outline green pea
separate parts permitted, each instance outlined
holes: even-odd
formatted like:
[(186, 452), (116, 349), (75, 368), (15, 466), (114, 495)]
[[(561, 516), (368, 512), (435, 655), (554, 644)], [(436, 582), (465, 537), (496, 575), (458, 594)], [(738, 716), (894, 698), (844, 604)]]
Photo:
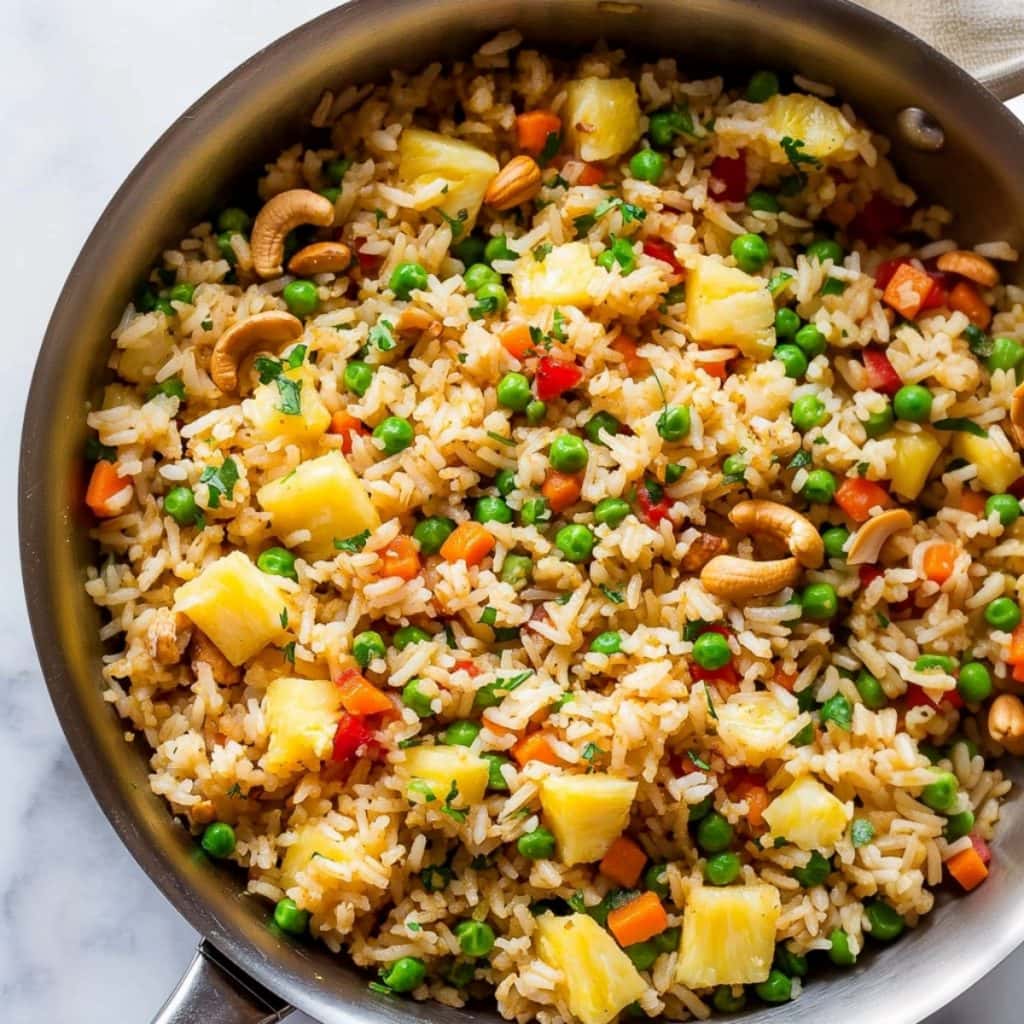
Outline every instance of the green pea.
[(680, 111), (672, 109), (665, 109), (652, 114), (650, 118), (648, 132), (652, 145), (660, 149), (665, 149), (671, 146), (676, 136), (686, 130)]
[(735, 1013), (740, 1011), (746, 1006), (746, 996), (741, 987), (739, 994), (734, 994), (734, 986), (726, 985), (721, 985), (716, 988), (712, 997), (712, 1006), (721, 1013)]
[(220, 212), (217, 219), (217, 227), (219, 233), (245, 234), (249, 231), (252, 221), (247, 212), (237, 207), (229, 207)]
[(717, 886), (729, 885), (737, 879), (741, 871), (741, 861), (737, 854), (730, 852), (722, 852), (711, 857), (704, 863), (704, 877), (709, 884)]
[(779, 93), (780, 88), (778, 76), (774, 72), (767, 70), (762, 70), (754, 73), (749, 80), (745, 96), (748, 101), (756, 103), (762, 103)]
[(412, 535), (419, 545), (421, 552), (426, 555), (436, 554), (455, 528), (455, 523), (447, 517), (429, 517), (416, 525)]
[(191, 488), (183, 486), (177, 486), (167, 493), (164, 499), (164, 510), (180, 525), (191, 525), (196, 521), (198, 506)]
[(517, 372), (509, 372), (502, 377), (497, 386), (497, 397), (499, 404), (518, 412), (524, 411), (533, 399), (530, 383), (526, 376)]
[(843, 929), (833, 929), (828, 936), (830, 944), (828, 954), (831, 961), (838, 966), (853, 966), (856, 962), (856, 956), (852, 953), (848, 934)]
[(915, 671), (924, 672), (935, 669), (948, 674), (953, 674), (957, 667), (957, 660), (950, 655), (938, 654), (923, 654), (916, 659), (913, 666)]
[(836, 295), (841, 295), (846, 291), (847, 283), (837, 278), (829, 276), (824, 282), (820, 290), (819, 295), (823, 296)]
[(523, 525), (536, 525), (548, 522), (551, 518), (551, 513), (546, 498), (532, 498), (524, 501), (520, 513), (520, 520)]
[(459, 943), (460, 948), (466, 956), (477, 958), (487, 955), (493, 949), (495, 942), (495, 934), (492, 928), (486, 923), (473, 920), (467, 920), (459, 923), (454, 929), (454, 933)]
[(234, 830), (230, 824), (218, 821), (207, 826), (203, 833), (201, 840), (201, 846), (210, 856), (221, 859), (229, 857), (235, 851), (236, 839)]
[(149, 401), (158, 396), (173, 397), (177, 398), (182, 402), (185, 398), (185, 389), (184, 384), (181, 378), (177, 376), (173, 376), (167, 378), (162, 381), (151, 386), (146, 393), (146, 401)]
[(191, 305), (194, 299), (195, 285), (190, 283), (178, 283), (171, 288), (168, 294), (168, 298), (172, 301), (180, 302)]
[(510, 788), (502, 772), (503, 767), (511, 763), (509, 758), (503, 754), (492, 752), (485, 752), (481, 755), (488, 763), (488, 788), (496, 791), (507, 792)]
[(880, 941), (888, 942), (898, 938), (902, 933), (905, 927), (905, 923), (902, 917), (889, 905), (879, 900), (873, 900), (866, 903), (864, 909), (869, 924), (872, 937)]
[(487, 283), (478, 288), (475, 294), (480, 305), (487, 303), (493, 307), (489, 311), (502, 311), (508, 307), (508, 296), (506, 290), (501, 284), (493, 283)]
[(505, 501), (498, 497), (487, 496), (477, 499), (474, 508), (474, 518), (477, 522), (484, 523), (493, 521), (505, 524), (512, 522), (513, 515), (511, 509)]
[(360, 667), (365, 669), (375, 658), (386, 656), (386, 646), (380, 634), (376, 631), (368, 630), (360, 633), (353, 639), (352, 650), (353, 656)]
[(484, 259), (487, 263), (491, 263), (497, 260), (505, 261), (518, 259), (518, 254), (509, 247), (507, 242), (507, 238), (504, 234), (493, 237), (487, 241), (484, 251)]
[(822, 534), (822, 539), (827, 557), (831, 559), (845, 559), (845, 546), (850, 536), (850, 531), (844, 527), (840, 526), (827, 528)]
[(358, 360), (353, 360), (347, 364), (343, 373), (343, 384), (348, 390), (361, 397), (366, 394), (372, 384), (374, 373), (374, 368), (365, 362)]
[(726, 850), (733, 840), (733, 829), (731, 825), (720, 813), (712, 811), (699, 824), (697, 831), (697, 843), (703, 852), (712, 854)]
[(809, 502), (817, 504), (830, 504), (836, 494), (837, 484), (835, 476), (828, 470), (818, 468), (809, 472), (801, 493)]
[(428, 276), (424, 267), (414, 262), (403, 262), (394, 269), (389, 280), (389, 287), (398, 300), (408, 300), (413, 291), (426, 289), (428, 285)]
[(422, 984), (426, 976), (426, 966), (420, 958), (406, 956), (394, 961), (381, 977), (384, 984), (394, 992), (403, 994), (411, 992)]
[(451, 250), (452, 255), (467, 267), (480, 262), (484, 261), (485, 257), (487, 244), (485, 240), (475, 235), (469, 235), (452, 245)]
[(826, 407), (820, 398), (814, 394), (800, 396), (793, 404), (791, 411), (791, 418), (794, 426), (803, 433), (823, 424), (828, 418)]
[(562, 434), (555, 438), (551, 443), (548, 456), (550, 464), (556, 471), (568, 473), (576, 473), (581, 471), (586, 467), (588, 460), (588, 451), (583, 441), (574, 435)]
[(800, 348), (792, 344), (781, 344), (774, 349), (773, 356), (783, 364), (786, 376), (792, 379), (798, 379), (804, 375), (808, 368), (808, 360)]
[(431, 635), (424, 630), (418, 627), (412, 625), (403, 627), (396, 631), (393, 637), (393, 645), (399, 652), (410, 646), (424, 642), (428, 642), (432, 639)]
[(299, 279), (289, 282), (283, 290), (282, 296), (290, 312), (297, 317), (309, 316), (316, 310), (319, 303), (316, 285), (311, 281)]
[(158, 298), (154, 304), (154, 309), (161, 312), (168, 317), (173, 317), (177, 315), (177, 312), (167, 299), (162, 298)]
[(967, 703), (977, 703), (986, 699), (991, 695), (993, 688), (991, 675), (987, 667), (982, 662), (968, 662), (963, 665), (960, 670), (957, 683), (957, 690)]
[(298, 576), (295, 566), (295, 556), (286, 549), (279, 547), (272, 547), (262, 552), (257, 558), (257, 567), (265, 573), (296, 580)]
[(697, 823), (703, 821), (711, 811), (713, 804), (712, 796), (710, 795), (703, 798), (698, 802), (689, 806), (688, 811), (688, 821), (691, 823)]
[(972, 811), (966, 810), (948, 816), (944, 830), (944, 835), (948, 842), (953, 842), (964, 836), (969, 835), (975, 824), (975, 816)]
[(747, 196), (747, 204), (749, 209), (756, 212), (778, 213), (780, 210), (780, 204), (773, 194), (765, 190), (756, 189)]
[(825, 352), (827, 345), (826, 338), (820, 329), (813, 324), (805, 324), (795, 333), (794, 340), (808, 358), (812, 359)]
[(629, 163), (630, 174), (637, 179), (654, 183), (660, 180), (665, 170), (665, 159), (663, 155), (651, 149), (642, 149), (633, 155)]
[(1017, 368), (1024, 359), (1024, 346), (1015, 339), (1003, 336), (993, 339), (991, 352), (986, 364), (990, 372), (997, 370), (1009, 371)]
[(685, 471), (685, 467), (678, 463), (668, 463), (665, 468), (665, 483), (670, 486), (681, 479)]
[(694, 660), (700, 667), (711, 670), (721, 668), (730, 663), (732, 659), (732, 653), (728, 640), (718, 632), (709, 631), (698, 636), (693, 645), (692, 655)]
[(470, 720), (459, 720), (450, 723), (443, 734), (443, 741), (444, 745), (468, 747), (472, 745), (481, 730), (481, 724)]
[(523, 834), (517, 841), (517, 850), (523, 856), (532, 860), (552, 858), (555, 850), (555, 839), (552, 833), (544, 827), (539, 827), (533, 831)]
[(234, 236), (241, 232), (233, 231), (225, 231), (220, 233), (216, 237), (216, 243), (221, 256), (233, 267), (237, 262), (237, 255), (231, 241)]
[(595, 444), (604, 444), (600, 437), (602, 431), (607, 432), (610, 436), (614, 436), (618, 433), (621, 426), (620, 421), (610, 413), (603, 411), (599, 411), (592, 416), (585, 425), (585, 432), (589, 440)]
[(381, 442), (384, 451), (390, 455), (396, 454), (406, 449), (412, 444), (414, 437), (414, 431), (412, 426), (405, 418), (390, 416), (383, 420), (372, 432), (373, 437)]
[(328, 199), (332, 204), (336, 204), (341, 194), (341, 188), (334, 186), (330, 186), (319, 191), (319, 194)]
[(808, 722), (798, 733), (794, 735), (790, 741), (791, 745), (795, 747), (801, 747), (809, 745), (815, 740), (815, 728), (813, 722)]
[(691, 416), (690, 409), (686, 406), (676, 406), (663, 409), (657, 421), (657, 432), (665, 440), (671, 442), (679, 441), (688, 435), (691, 427)]
[(461, 989), (466, 987), (475, 978), (476, 968), (472, 962), (462, 961), (457, 961), (450, 966), (445, 975), (445, 980), (454, 987)]
[(468, 267), (463, 276), (466, 288), (471, 293), (476, 294), (480, 288), (488, 284), (501, 284), (501, 276), (486, 263), (477, 263)]
[(994, 628), (1004, 632), (1012, 632), (1021, 622), (1021, 611), (1016, 602), (1007, 597), (1001, 597), (994, 600), (986, 607), (984, 615), (986, 622)]
[(918, 423), (927, 421), (930, 415), (933, 402), (932, 394), (924, 387), (916, 384), (902, 386), (896, 393), (893, 399), (893, 407), (896, 417), (906, 421)]
[(861, 670), (856, 677), (855, 686), (865, 706), (872, 710), (878, 710), (887, 705), (888, 699), (878, 679), (865, 670)]
[(893, 426), (895, 419), (891, 405), (887, 403), (881, 410), (870, 413), (866, 421), (862, 421), (867, 437), (872, 439), (880, 437), (887, 433)]
[(628, 503), (621, 498), (604, 498), (599, 501), (594, 510), (594, 518), (597, 523), (609, 525), (613, 529), (619, 526), (632, 511)]
[(834, 587), (828, 583), (815, 583), (807, 586), (801, 596), (801, 605), (804, 617), (816, 621), (822, 621), (832, 618), (838, 610), (838, 598)]
[(791, 875), (805, 888), (812, 888), (823, 884), (832, 869), (831, 862), (816, 850), (811, 853), (806, 865), (792, 870)]
[(616, 631), (608, 631), (600, 634), (593, 639), (590, 645), (590, 651), (606, 655), (612, 655), (621, 652), (622, 641), (620, 633)]
[(731, 479), (742, 479), (745, 475), (747, 464), (745, 458), (741, 455), (737, 453), (729, 456), (723, 462), (722, 467), (722, 471), (725, 476)]
[(540, 424), (546, 416), (547, 410), (546, 402), (534, 398), (527, 406), (525, 411), (528, 425), (535, 426)]
[(555, 536), (555, 545), (567, 560), (574, 563), (582, 563), (590, 558), (596, 542), (594, 535), (588, 527), (580, 524), (571, 524), (561, 528)]
[(639, 971), (645, 971), (650, 969), (659, 956), (659, 951), (654, 941), (642, 941), (623, 948), (635, 968)]
[(844, 249), (836, 242), (829, 239), (817, 239), (806, 248), (805, 253), (808, 259), (822, 264), (830, 259), (837, 266), (842, 265), (844, 257)]
[(348, 170), (352, 166), (353, 160), (346, 158), (335, 158), (324, 165), (324, 172), (328, 180), (336, 185), (340, 184)]
[(792, 980), (777, 969), (772, 969), (767, 980), (755, 986), (755, 992), (762, 1001), (772, 1004), (779, 1004), (787, 1002), (791, 999), (792, 989)]
[(678, 950), (681, 936), (681, 929), (678, 925), (666, 929), (657, 935), (652, 939), (653, 943), (657, 949), (659, 954), (671, 952)]
[(937, 747), (929, 743), (919, 742), (918, 747), (919, 752), (928, 759), (931, 764), (935, 765), (942, 760), (944, 756), (941, 750)]
[(786, 945), (778, 944), (773, 957), (773, 966), (788, 977), (804, 977), (808, 974), (809, 968), (807, 958), (790, 950)]
[(504, 582), (517, 587), (526, 582), (532, 573), (533, 562), (531, 558), (525, 555), (507, 554), (504, 560), (500, 574), (500, 579)]
[(934, 810), (941, 812), (949, 811), (955, 804), (958, 793), (958, 781), (955, 775), (950, 772), (937, 772), (934, 781), (925, 786), (921, 794), (921, 799), (924, 804)]
[(431, 717), (435, 713), (431, 705), (431, 698), (424, 693), (421, 688), (421, 680), (412, 678), (405, 686), (402, 691), (402, 703), (416, 713), (418, 717), (423, 718)]
[(740, 269), (749, 274), (757, 273), (768, 261), (771, 255), (768, 245), (761, 236), (753, 233), (748, 233), (739, 236), (732, 241), (730, 250)]
[(299, 909), (296, 903), (289, 898), (284, 898), (276, 904), (273, 917), (275, 924), (283, 931), (289, 934), (299, 936), (304, 935), (308, 927), (310, 915), (307, 911)]
[(998, 517), (1000, 522), (1004, 527), (1012, 525), (1020, 516), (1021, 512), (1019, 500), (1012, 494), (1003, 493), (991, 495), (985, 503), (985, 513), (986, 519), (995, 513)]
[(643, 879), (645, 889), (654, 893), (664, 900), (669, 894), (666, 865), (662, 864), (654, 864), (647, 868), (644, 874)]

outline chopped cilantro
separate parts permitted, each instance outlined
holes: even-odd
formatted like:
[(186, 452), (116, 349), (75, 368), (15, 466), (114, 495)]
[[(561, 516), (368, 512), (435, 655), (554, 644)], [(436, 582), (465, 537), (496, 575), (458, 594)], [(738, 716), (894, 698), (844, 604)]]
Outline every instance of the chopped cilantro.
[(374, 213), (376, 224), (378, 228), (381, 223), (386, 217), (385, 211), (379, 208), (375, 208)]
[(283, 646), (280, 650), (285, 661), (286, 661), (293, 666), (295, 665), (295, 651), (296, 645), (295, 641), (291, 641)]
[(932, 424), (936, 429), (957, 432), (961, 432), (968, 433), (977, 437), (988, 438), (988, 433), (983, 427), (967, 418), (956, 417), (937, 420)]
[(559, 132), (548, 132), (544, 145), (538, 157), (538, 164), (542, 167), (546, 166), (555, 156), (558, 152), (561, 144), (561, 136)]
[(555, 308), (553, 312), (551, 334), (554, 339), (560, 342), (564, 342), (568, 339), (564, 327), (565, 321), (565, 317), (560, 309)]
[(229, 798), (240, 798), (243, 794), (240, 785), (236, 781), (229, 789), (226, 794)]
[(418, 933), (422, 931), (422, 926), (417, 922), (407, 918), (404, 925), (409, 932)]
[(799, 449), (793, 456), (786, 468), (791, 469), (801, 469), (811, 464), (812, 460), (810, 453), (805, 449)]
[(393, 333), (393, 325), (388, 319), (381, 319), (369, 330), (369, 340), (370, 344), (376, 345), (380, 351), (389, 351), (394, 348), (396, 344)]
[(282, 628), (287, 628), (289, 621), (289, 615), (287, 607), (283, 607), (281, 611), (279, 616), (279, 620)]
[(468, 210), (464, 208), (459, 210), (457, 216), (453, 218), (440, 209), (438, 211), (444, 220), (450, 227), (453, 240), (457, 240), (463, 233), (468, 216)]
[(692, 750), (688, 750), (687, 755), (693, 764), (705, 771), (710, 771), (710, 765), (706, 760), (702, 759), (696, 751)]
[(531, 251), (533, 258), (536, 262), (543, 262), (546, 257), (551, 251), (554, 246), (550, 243), (544, 243), (537, 246)]
[(471, 320), (478, 320), (497, 311), (499, 299), (495, 296), (486, 296), (482, 298), (478, 298), (477, 304), (468, 310)]
[(91, 436), (86, 440), (85, 447), (85, 456), (87, 460), (92, 462), (103, 461), (111, 462), (115, 460), (117, 455), (116, 449), (110, 446), (104, 445), (95, 436)]
[(786, 270), (778, 270), (769, 280), (767, 286), (773, 298), (781, 291), (795, 278), (794, 272)]
[(437, 797), (427, 781), (421, 778), (414, 778), (409, 781), (407, 791), (411, 794), (421, 797), (426, 802), (431, 802), (436, 801)]
[(713, 719), (717, 721), (718, 720), (718, 716), (711, 694), (710, 687), (706, 681), (704, 685), (706, 700), (708, 712)]
[(458, 823), (466, 822), (467, 814), (465, 811), (456, 809), (452, 806), (454, 801), (458, 798), (459, 792), (457, 782), (453, 779), (448, 793), (441, 811)]
[(304, 344), (299, 344), (294, 347), (289, 354), (285, 362), (289, 369), (295, 369), (302, 365), (308, 351), (308, 347)]
[(279, 404), (275, 406), (277, 410), (287, 415), (299, 415), (301, 411), (301, 382), (282, 376), (278, 376), (275, 382), (279, 392), (280, 398)]
[(492, 431), (487, 431), (487, 436), (493, 440), (505, 446), (515, 446), (516, 443), (514, 439), (502, 435)]
[(590, 763), (605, 752), (593, 742), (588, 742), (582, 750), (581, 755), (582, 759)]
[(480, 618), (479, 623), (493, 627), (496, 623), (497, 615), (497, 610), (494, 608), (489, 606), (484, 608)]
[(821, 161), (812, 155), (801, 151), (806, 147), (805, 141), (788, 136), (784, 136), (780, 141), (780, 145), (794, 171), (799, 184), (797, 191), (806, 184), (807, 176), (801, 165), (807, 165), (817, 168), (822, 166)]
[(185, 387), (183, 382), (180, 377), (174, 376), (167, 379), (149, 388), (146, 394), (146, 400), (148, 401), (159, 395), (164, 395), (170, 397), (175, 397), (183, 401), (185, 397)]
[(623, 595), (620, 591), (611, 589), (606, 584), (601, 584), (599, 588), (608, 600), (617, 605), (623, 603), (624, 599)]
[(867, 474), (870, 468), (870, 464), (866, 462), (860, 462), (856, 464), (856, 471), (860, 477), (866, 477)]
[(888, 628), (891, 623), (888, 617), (880, 611), (876, 611), (876, 617), (880, 625), (884, 628)]
[(590, 214), (585, 214), (575, 218), (573, 222), (576, 230), (576, 238), (583, 238), (604, 215), (616, 208), (620, 209), (623, 223), (628, 223), (645, 220), (647, 213), (643, 208), (625, 201), (619, 197), (609, 197), (601, 202)]
[(351, 553), (360, 551), (364, 548), (369, 536), (369, 531), (365, 530), (360, 533), (346, 539), (334, 539), (333, 544), (337, 550)]
[(239, 478), (239, 474), (237, 466), (233, 459), (228, 456), (219, 468), (210, 466), (203, 470), (199, 482), (207, 484), (209, 496), (208, 501), (209, 507), (213, 509), (219, 508), (222, 497), (229, 501), (233, 498), (233, 488)]

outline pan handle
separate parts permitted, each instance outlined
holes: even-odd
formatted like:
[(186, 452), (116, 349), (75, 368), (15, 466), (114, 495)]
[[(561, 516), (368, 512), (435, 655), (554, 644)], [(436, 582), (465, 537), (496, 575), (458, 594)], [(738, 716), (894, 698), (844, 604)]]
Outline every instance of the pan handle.
[(247, 976), (220, 954), (209, 942), (204, 940), (199, 946), (192, 962), (172, 994), (153, 1020), (153, 1024), (194, 1024), (200, 1020), (205, 1024), (270, 1024), (281, 1021), (293, 1010), (290, 1006)]
[(1024, 94), (1024, 65), (986, 76), (980, 76), (981, 83), (999, 99), (1005, 102)]

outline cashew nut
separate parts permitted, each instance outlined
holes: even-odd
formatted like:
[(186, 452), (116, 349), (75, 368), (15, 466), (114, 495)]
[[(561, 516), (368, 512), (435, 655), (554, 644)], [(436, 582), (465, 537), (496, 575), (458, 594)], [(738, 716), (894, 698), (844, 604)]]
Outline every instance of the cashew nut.
[(282, 311), (268, 311), (256, 314), (231, 326), (220, 336), (211, 353), (210, 368), (211, 377), (219, 390), (225, 393), (232, 393), (238, 389), (240, 368), (247, 357), (261, 349), (275, 351), (303, 335), (303, 325), (293, 314)]
[(263, 206), (255, 220), (251, 235), (250, 244), (255, 271), (262, 278), (272, 278), (282, 274), (285, 238), (296, 227), (307, 223), (328, 228), (334, 221), (334, 205), (326, 197), (307, 189), (292, 189), (276, 195)]
[(147, 644), (148, 652), (153, 659), (160, 664), (169, 666), (178, 664), (189, 642), (191, 635), (191, 623), (183, 613), (175, 613), (169, 608), (158, 608), (147, 630)]
[(1012, 431), (1019, 446), (1024, 447), (1024, 382), (1017, 386), (1012, 395), (1010, 407), (1010, 416)]
[(861, 525), (851, 540), (846, 559), (848, 565), (868, 564), (877, 562), (883, 546), (893, 534), (910, 528), (913, 524), (913, 518), (907, 510), (900, 508), (885, 511), (873, 517)]
[(779, 503), (765, 500), (746, 500), (735, 505), (728, 516), (737, 528), (744, 532), (764, 532), (777, 537), (784, 542), (794, 557), (806, 568), (818, 568), (824, 560), (824, 546), (821, 536), (811, 522), (793, 509)]
[(729, 547), (727, 540), (714, 534), (702, 532), (698, 534), (682, 559), (680, 564), (682, 569), (687, 572), (696, 572), (700, 570), (715, 556), (726, 553)]
[(962, 250), (955, 250), (941, 254), (936, 261), (937, 269), (943, 272), (957, 274), (985, 287), (994, 287), (999, 281), (999, 274), (994, 265), (986, 258), (975, 252)]
[(732, 600), (738, 600), (769, 595), (796, 583), (800, 576), (801, 568), (796, 558), (759, 562), (728, 555), (719, 555), (710, 560), (700, 574), (701, 582), (707, 591), (716, 596)]
[(301, 276), (310, 276), (323, 273), (340, 273), (345, 271), (351, 263), (352, 257), (350, 248), (342, 242), (334, 241), (325, 241), (311, 244), (298, 251), (289, 261), (288, 268), (291, 273)]
[(1015, 756), (1024, 756), (1024, 704), (1018, 696), (1010, 694), (1000, 694), (990, 705), (987, 722), (990, 737)]

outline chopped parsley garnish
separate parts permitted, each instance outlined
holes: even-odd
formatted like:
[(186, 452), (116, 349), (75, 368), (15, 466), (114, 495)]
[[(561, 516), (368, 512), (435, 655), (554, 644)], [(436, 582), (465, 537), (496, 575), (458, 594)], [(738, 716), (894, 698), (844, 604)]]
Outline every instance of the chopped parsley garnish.
[(775, 296), (793, 280), (795, 276), (793, 272), (786, 270), (777, 271), (770, 279), (767, 286), (772, 296)]
[(688, 750), (687, 755), (693, 764), (705, 771), (710, 771), (710, 765), (706, 760), (702, 759), (696, 751), (692, 750)]
[(564, 343), (567, 339), (567, 335), (564, 328), (565, 321), (565, 317), (561, 310), (557, 308), (553, 311), (551, 335), (554, 339)]
[(405, 927), (409, 932), (418, 933), (422, 931), (422, 926), (417, 922), (408, 918), (405, 922)]
[(379, 208), (375, 208), (374, 213), (376, 224), (378, 228), (381, 223), (386, 217), (385, 211)]
[(546, 166), (558, 153), (561, 143), (561, 136), (559, 132), (549, 132), (546, 137), (544, 145), (538, 157), (538, 164), (542, 167)]
[(994, 345), (993, 340), (982, 330), (974, 324), (969, 324), (963, 331), (963, 335), (966, 339), (971, 352), (978, 358), (986, 359), (992, 355)]
[(560, 188), (567, 189), (569, 186), (569, 182), (564, 178), (560, 174), (556, 173), (552, 180), (546, 184), (546, 187), (551, 188)]
[(457, 240), (462, 234), (465, 228), (466, 221), (468, 220), (468, 210), (464, 208), (459, 210), (457, 216), (453, 218), (440, 209), (438, 211), (451, 230), (452, 240)]
[(111, 462), (116, 460), (117, 453), (115, 448), (102, 444), (97, 437), (91, 436), (86, 440), (85, 447), (85, 456), (87, 460), (92, 462), (103, 461)]
[(710, 623), (704, 620), (696, 620), (685, 623), (682, 633), (682, 638), (686, 641), (691, 643), (708, 630)]
[(283, 646), (280, 650), (285, 661), (286, 661), (293, 666), (295, 665), (295, 651), (296, 645), (295, 641), (291, 641)]
[(960, 417), (953, 417), (939, 420), (934, 422), (933, 425), (936, 429), (957, 432), (961, 432), (968, 433), (974, 436), (984, 438), (988, 438), (988, 432), (978, 424), (969, 419)]
[(528, 670), (509, 677), (499, 678), (477, 690), (474, 699), (474, 707), (484, 709), (497, 706), (506, 695), (518, 687), (533, 674), (532, 670)]
[(239, 474), (237, 466), (233, 459), (228, 456), (219, 468), (210, 466), (203, 470), (199, 482), (207, 485), (209, 494), (208, 503), (209, 507), (213, 509), (219, 508), (222, 497), (229, 501), (233, 498), (233, 488), (239, 478)]
[(780, 145), (795, 172), (795, 176), (798, 180), (800, 189), (806, 184), (807, 176), (801, 165), (807, 165), (817, 168), (822, 166), (821, 161), (812, 155), (801, 151), (806, 147), (806, 141), (788, 136), (784, 136), (780, 141)]
[(584, 761), (591, 763), (605, 752), (593, 742), (588, 742), (581, 752), (581, 756)]
[(229, 789), (226, 794), (229, 798), (240, 798), (243, 794), (240, 785), (236, 781)]
[(636, 221), (643, 221), (646, 217), (647, 211), (636, 205), (625, 201), (619, 197), (609, 197), (601, 202), (591, 213), (574, 218), (577, 239), (583, 238), (602, 217), (613, 209), (620, 208), (623, 223), (627, 224)]
[(471, 320), (478, 320), (497, 311), (499, 302), (497, 296), (486, 296), (482, 298), (478, 298), (477, 304), (468, 310)]
[(459, 795), (458, 783), (453, 779), (448, 793), (441, 811), (458, 823), (466, 822), (467, 815), (466, 811), (457, 809), (452, 806)]
[(880, 611), (876, 611), (876, 617), (880, 625), (884, 628), (888, 628), (891, 623), (888, 617)]
[(497, 617), (497, 610), (494, 608), (489, 606), (484, 608), (478, 623), (493, 627), (496, 623)]
[(533, 258), (536, 262), (543, 262), (547, 255), (552, 251), (553, 245), (550, 243), (544, 243), (537, 246), (531, 251)]
[(287, 607), (283, 607), (281, 611), (279, 616), (279, 620), (282, 628), (287, 628), (289, 621), (289, 615)]
[(180, 377), (174, 376), (167, 379), (149, 388), (146, 394), (146, 400), (148, 401), (160, 395), (164, 395), (170, 397), (175, 397), (183, 401), (185, 397), (185, 387), (183, 382)]
[(408, 784), (407, 791), (411, 794), (421, 797), (426, 802), (431, 802), (436, 801), (437, 797), (427, 781), (421, 778), (411, 778)]
[(606, 584), (601, 584), (599, 588), (609, 601), (617, 605), (623, 603), (624, 597), (621, 591), (611, 589)]
[(799, 449), (793, 456), (787, 466), (788, 469), (798, 469), (803, 468), (811, 464), (812, 460), (810, 453), (805, 449)]
[(301, 411), (301, 382), (280, 375), (275, 381), (280, 397), (280, 403), (274, 407), (279, 411), (288, 415), (299, 415)]
[(369, 330), (369, 340), (370, 344), (375, 345), (381, 351), (389, 351), (394, 348), (396, 344), (393, 333), (393, 325), (388, 319), (381, 319)]
[(333, 543), (336, 550), (352, 553), (362, 551), (369, 537), (369, 531), (365, 530), (360, 533), (346, 539), (334, 539)]

